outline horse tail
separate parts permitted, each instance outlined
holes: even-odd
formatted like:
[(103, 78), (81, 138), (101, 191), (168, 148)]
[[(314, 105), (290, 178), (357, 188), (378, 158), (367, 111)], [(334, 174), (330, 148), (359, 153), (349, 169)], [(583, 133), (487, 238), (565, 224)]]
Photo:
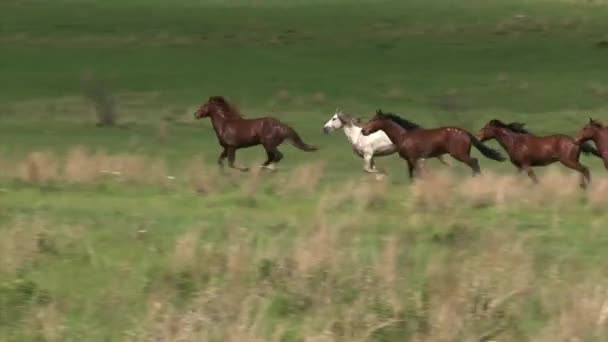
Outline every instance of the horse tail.
[(285, 125), (287, 136), (286, 134), (286, 139), (290, 140), (291, 143), (296, 147), (301, 150), (305, 151), (310, 152), (318, 150), (318, 147), (311, 145), (309, 145), (305, 143), (294, 129), (286, 125)]
[(486, 157), (493, 160), (498, 161), (500, 162), (505, 161), (505, 157), (498, 151), (485, 145), (472, 134), (468, 132), (467, 132), (471, 140), (472, 145), (477, 149)]
[(602, 156), (598, 150), (588, 142), (586, 142), (581, 144), (581, 150), (585, 155), (591, 154), (599, 158), (602, 158)]

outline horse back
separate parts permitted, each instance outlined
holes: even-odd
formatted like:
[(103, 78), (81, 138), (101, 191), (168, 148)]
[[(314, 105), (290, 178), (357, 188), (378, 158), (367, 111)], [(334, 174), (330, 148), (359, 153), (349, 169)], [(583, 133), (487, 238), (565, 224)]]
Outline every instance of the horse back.
[(450, 146), (454, 146), (454, 144), (465, 146), (470, 143), (470, 134), (463, 129), (456, 127), (438, 127), (440, 128), (420, 129), (408, 132), (405, 143), (407, 144), (409, 149), (417, 151), (421, 156), (428, 157), (432, 157), (448, 153)]

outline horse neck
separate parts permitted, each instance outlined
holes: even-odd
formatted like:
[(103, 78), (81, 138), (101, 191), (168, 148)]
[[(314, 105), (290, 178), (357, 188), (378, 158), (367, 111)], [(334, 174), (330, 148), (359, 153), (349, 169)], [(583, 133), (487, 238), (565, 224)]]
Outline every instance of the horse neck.
[(590, 140), (592, 140), (596, 145), (607, 144), (608, 144), (608, 128), (599, 128), (593, 135)]
[(215, 111), (210, 114), (211, 121), (213, 126), (216, 131), (222, 127), (223, 127), (227, 119), (229, 119), (228, 115), (222, 111)]
[(514, 148), (515, 144), (515, 140), (517, 139), (516, 133), (511, 132), (504, 128), (496, 128), (495, 131), (495, 138), (500, 145), (506, 150), (509, 152), (510, 151)]
[(396, 145), (397, 144), (403, 139), (403, 135), (408, 131), (396, 123), (392, 121), (388, 120), (384, 120), (381, 129), (389, 138), (392, 142), (392, 143)]
[(359, 127), (352, 124), (348, 124), (343, 126), (343, 130), (348, 140), (353, 144), (356, 140), (361, 134), (361, 132), (362, 128)]

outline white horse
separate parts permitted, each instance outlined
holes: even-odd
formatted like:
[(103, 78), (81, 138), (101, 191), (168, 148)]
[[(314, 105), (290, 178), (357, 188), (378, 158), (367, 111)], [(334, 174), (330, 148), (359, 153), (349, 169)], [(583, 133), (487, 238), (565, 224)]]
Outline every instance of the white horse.
[[(375, 166), (374, 157), (386, 156), (396, 152), (396, 148), (386, 134), (380, 130), (365, 137), (361, 132), (362, 128), (358, 126), (359, 120), (337, 109), (334, 115), (325, 124), (323, 128), (325, 133), (329, 133), (335, 130), (342, 129), (352, 146), (355, 154), (364, 159), (364, 172), (375, 173), (381, 172)], [(445, 165), (450, 165), (441, 157), (437, 158)]]

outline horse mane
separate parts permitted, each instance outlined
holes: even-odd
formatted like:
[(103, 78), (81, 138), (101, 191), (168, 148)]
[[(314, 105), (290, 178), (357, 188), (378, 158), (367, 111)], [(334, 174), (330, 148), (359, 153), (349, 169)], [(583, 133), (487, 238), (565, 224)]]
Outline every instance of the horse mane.
[(406, 130), (415, 130), (423, 128), (419, 125), (413, 122), (403, 118), (393, 113), (382, 113), (383, 116), (394, 122)]
[(210, 96), (209, 101), (214, 103), (219, 106), (223, 110), (225, 114), (231, 115), (239, 117), (243, 117), (242, 116), (238, 108), (234, 105), (230, 103), (222, 96)]
[(361, 120), (353, 115), (352, 114), (339, 111), (338, 113), (337, 111), (338, 116), (344, 121), (347, 121), (354, 126), (359, 127), (360, 127), (360, 124)]
[(598, 128), (604, 128), (604, 124), (598, 120), (590, 118), (589, 123), (593, 126), (597, 127)]
[(525, 128), (525, 124), (519, 122), (505, 123), (497, 119), (494, 119), (490, 121), (490, 124), (495, 127), (504, 128), (510, 131), (515, 133), (528, 134), (533, 134)]

